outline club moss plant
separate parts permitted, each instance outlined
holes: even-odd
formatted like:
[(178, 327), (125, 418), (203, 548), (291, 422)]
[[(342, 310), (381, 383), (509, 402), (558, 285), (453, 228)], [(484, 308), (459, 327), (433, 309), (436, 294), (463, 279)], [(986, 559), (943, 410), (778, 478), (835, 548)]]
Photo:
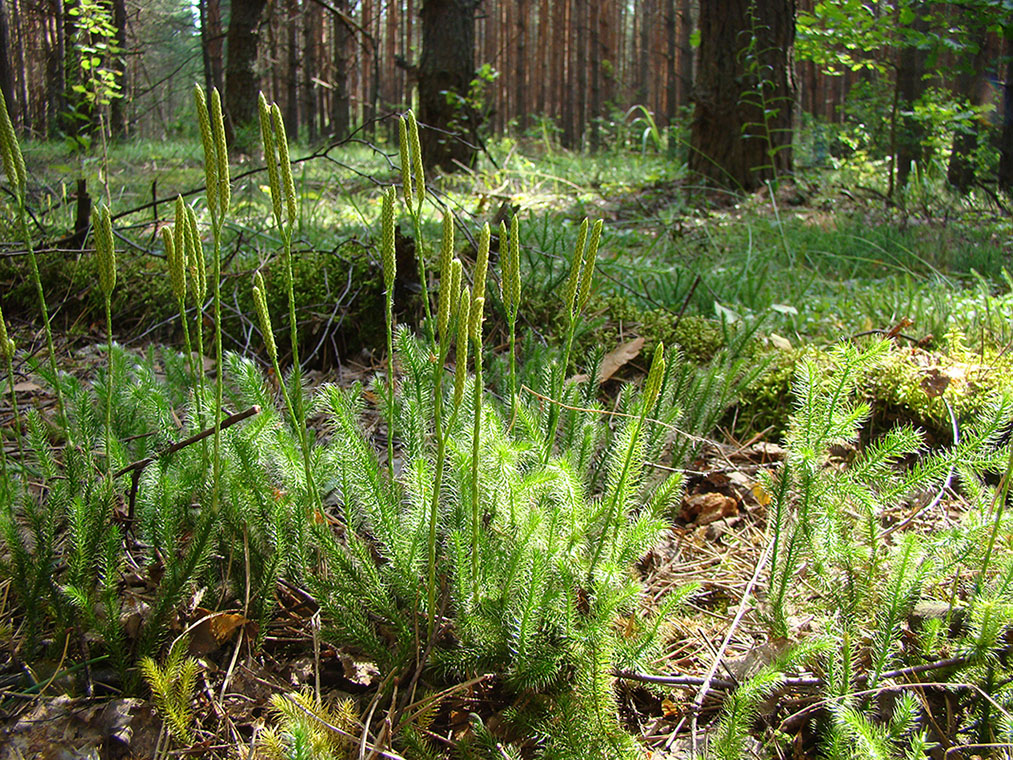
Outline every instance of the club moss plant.
[[(458, 746), (461, 757), (634, 758), (645, 752), (622, 721), (616, 673), (649, 673), (667, 658), (660, 630), (694, 589), (679, 588), (654, 608), (645, 608), (639, 562), (669, 526), (684, 483), (679, 468), (750, 375), (747, 329), (727, 333), (717, 360), (702, 368), (657, 341), (644, 383), (625, 383), (606, 409), (598, 382), (599, 350), (576, 377), (569, 368), (592, 294), (602, 224), (583, 222), (559, 292), (566, 328), (561, 346), (526, 344), (502, 397), (485, 386), (498, 360), (487, 350), (489, 228), (480, 229), (470, 284), (445, 210), (438, 267), (423, 296), (426, 319), (418, 332), (394, 323), (391, 294), (384, 305), (389, 357), (375, 384), (388, 427), (387, 467), (364, 422), (374, 398), (363, 386), (303, 388), (294, 354), (291, 380), (284, 379), (273, 325), (271, 281), (257, 272), (250, 294), (278, 387), (250, 359), (222, 351), (220, 237), (230, 202), (227, 158), (217, 96), (196, 96), (204, 153), (212, 247), (210, 275), (199, 234), (203, 205), (178, 203), (173, 233), (164, 233), (172, 300), (186, 322), (196, 306), (197, 352), (133, 355), (109, 340), (105, 367), (93, 388), (57, 370), (53, 353), (37, 370), (66, 402), (51, 419), (40, 409), (16, 410), (17, 459), (3, 451), (0, 579), (9, 583), (20, 656), (28, 665), (21, 693), (39, 693), (57, 679), (87, 689), (89, 669), (112, 664), (116, 689), (137, 692), (144, 674), (175, 741), (187, 744), (195, 668), (177, 642), (160, 658), (198, 588), (224, 613), (270, 622), (279, 581), (301, 586), (319, 604), (326, 641), (376, 666), (381, 675), (368, 697), (388, 716), (364, 731), (371, 710), (351, 704), (328, 710), (316, 696), (274, 697), (279, 728), (262, 743), (275, 756), (337, 756), (350, 750), (425, 757), (443, 752), (428, 732), (459, 690), (486, 687), (496, 700), (489, 713), (480, 701)], [(917, 668), (952, 667), (955, 735), (966, 742), (1010, 741), (1008, 638), (1013, 581), (1007, 499), (1011, 453), (1002, 435), (1013, 417), (1010, 395), (994, 394), (962, 423), (954, 446), (932, 446), (912, 427), (899, 427), (874, 440), (845, 465), (828, 466), (834, 446), (856, 442), (870, 411), (860, 396), (864, 378), (883, 370), (891, 347), (842, 342), (821, 361), (804, 355), (797, 370), (784, 461), (760, 478), (766, 559), (757, 568), (754, 624), (766, 635), (798, 644), (737, 684), (719, 686), (726, 696), (707, 753), (737, 758), (756, 736), (774, 756), (789, 733), (769, 722), (783, 690), (808, 686), (826, 708), (812, 724), (813, 741), (826, 758), (921, 756), (930, 740), (927, 709), (904, 693)], [(294, 344), (292, 225), (296, 200), (280, 117), (264, 101), (261, 116), (287, 302)], [(891, 510), (910, 504), (916, 519), (919, 494), (958, 487), (968, 508), (943, 529), (900, 534), (887, 525)], [(515, 218), (501, 238), (501, 293), (511, 335), (517, 319), (520, 224)], [(417, 239), (425, 188), (410, 113), (405, 120), (402, 186)], [(910, 621), (913, 606), (924, 597), (962, 606), (961, 620), (920, 627)], [(215, 391), (206, 390), (202, 328), (208, 276), (212, 277)], [(124, 590), (128, 573), (145, 573), (145, 606), (138, 631), (124, 624), (136, 610)], [(390, 254), (395, 202), (388, 189), (378, 223), (380, 258)], [(109, 213), (99, 210), (95, 226), (98, 257), (112, 253)], [(99, 260), (95, 280), (105, 299), (114, 292), (112, 257)], [(6, 181), (23, 189), (10, 137), (3, 140)], [(12, 386), (14, 349), (1, 314), (0, 346)], [(326, 436), (309, 436), (306, 418), (324, 419)], [(51, 679), (35, 677), (44, 663), (63, 661)], [(902, 692), (890, 705), (873, 698), (888, 689)], [(809, 634), (797, 630), (797, 619), (811, 620)], [(417, 254), (435, 249), (416, 239)]]

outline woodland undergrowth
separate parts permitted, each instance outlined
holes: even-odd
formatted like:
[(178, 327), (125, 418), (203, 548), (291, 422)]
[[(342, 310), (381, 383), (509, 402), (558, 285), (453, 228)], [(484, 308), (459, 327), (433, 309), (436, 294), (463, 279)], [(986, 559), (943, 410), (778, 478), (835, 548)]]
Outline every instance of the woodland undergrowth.
[[(253, 646), (276, 610), (278, 584), (299, 588), (318, 606), (323, 639), (375, 667), (381, 675), (365, 700), (329, 704), (318, 691), (275, 695), (273, 724), (255, 739), (256, 750), (272, 757), (458, 757), (633, 758), (646, 752), (616, 700), (620, 683), (638, 682), (657, 700), (689, 685), (699, 689), (674, 729), (689, 725), (693, 752), (714, 757), (785, 756), (801, 741), (829, 758), (919, 757), (931, 746), (1006, 746), (1013, 738), (1009, 654), (1013, 568), (1006, 500), (1013, 457), (1007, 441), (1013, 398), (994, 397), (974, 419), (962, 421), (951, 445), (928, 452), (917, 429), (902, 426), (875, 439), (844, 465), (830, 464), (833, 449), (857, 440), (870, 409), (855, 398), (888, 349), (886, 343), (842, 344), (826, 363), (801, 362), (783, 462), (754, 485), (765, 510), (765, 543), (753, 580), (707, 677), (698, 681), (659, 668), (669, 618), (689, 612), (696, 586), (679, 586), (648, 607), (638, 564), (669, 530), (684, 487), (681, 469), (759, 368), (733, 343), (702, 369), (658, 343), (641, 388), (628, 383), (607, 407), (598, 380), (603, 351), (592, 351), (577, 377), (570, 372), (577, 335), (593, 290), (602, 223), (582, 222), (558, 299), (564, 327), (559, 345), (520, 352), (521, 268), (519, 220), (478, 230), (476, 248), (459, 249), (449, 212), (439, 242), (424, 239), (420, 218), (428, 193), (415, 118), (409, 111), (401, 123), (401, 182), (384, 191), (377, 237), (384, 269), (387, 366), (368, 386), (304, 388), (296, 336), (292, 241), (298, 200), (278, 107), (260, 101), (261, 129), (288, 313), (270, 313), (268, 285), (258, 272), (250, 286), (271, 374), (221, 346), (221, 235), (231, 204), (228, 152), (217, 91), (195, 97), (204, 153), (206, 194), (202, 203), (176, 202), (174, 224), (161, 233), (185, 344), (183, 352), (129, 353), (112, 340), (110, 305), (116, 282), (115, 240), (108, 208), (95, 211), (93, 233), (108, 333), (105, 368), (90, 387), (59, 370), (53, 343), (36, 369), (57, 394), (54, 413), (17, 408), (12, 362), (19, 353), (0, 314), (0, 346), (14, 410), (12, 451), (0, 446), (0, 572), (14, 616), (5, 637), (28, 678), (21, 694), (40, 693), (57, 681), (69, 691), (93, 689), (97, 671), (118, 691), (149, 692), (165, 726), (159, 754), (186, 749), (202, 738), (194, 713), (198, 661), (189, 655), (178, 609), (197, 592), (210, 608), (202, 620), (240, 621)], [(747, 606), (782, 652), (737, 683), (715, 676), (721, 654)], [(424, 316), (419, 333), (394, 323), (395, 231), (404, 219), (413, 232)], [(50, 323), (27, 224), (26, 168), (5, 110), (2, 127), (3, 162), (34, 276), (43, 328)], [(432, 732), (455, 693), (493, 690), (501, 707), (494, 716), (472, 712), (448, 749)], [(885, 525), (887, 511), (903, 503), (913, 526), (957, 490), (968, 507), (962, 518), (937, 530)], [(485, 344), (483, 321), (494, 303), (508, 328), (505, 357)], [(723, 693), (721, 714), (708, 723), (699, 710), (707, 690)], [(290, 330), (291, 371), (282, 371), (275, 323)], [(939, 600), (944, 611), (914, 626), (911, 611), (924, 600)], [(126, 588), (126, 577), (142, 573), (151, 587), (142, 604)], [(954, 718), (948, 731), (937, 723), (942, 700)], [(379, 410), (381, 445), (364, 421)], [(499, 271), (489, 262), (492, 234), (498, 234)], [(943, 685), (918, 685), (924, 672)]]

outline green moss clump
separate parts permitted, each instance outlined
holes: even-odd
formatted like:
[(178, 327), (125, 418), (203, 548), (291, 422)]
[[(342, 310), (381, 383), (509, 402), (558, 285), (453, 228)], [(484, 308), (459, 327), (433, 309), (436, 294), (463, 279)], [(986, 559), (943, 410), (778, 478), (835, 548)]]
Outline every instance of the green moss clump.
[(584, 338), (581, 348), (597, 345), (613, 346), (619, 342), (619, 326), (622, 325), (624, 333), (633, 333), (645, 339), (642, 354), (650, 355), (658, 343), (662, 342), (667, 346), (677, 346), (684, 357), (697, 364), (704, 364), (710, 361), (718, 351), (726, 345), (725, 336), (718, 322), (696, 315), (685, 315), (678, 319), (667, 309), (643, 309), (634, 304), (630, 298), (620, 294), (613, 293), (603, 296), (592, 297), (588, 312), (602, 315), (605, 319), (602, 325)]
[(770, 429), (769, 438), (779, 438), (787, 428), (789, 419), (795, 407), (791, 390), (798, 362), (806, 356), (815, 356), (817, 352), (811, 349), (773, 350), (758, 356), (759, 360), (768, 362), (766, 370), (749, 384), (732, 413), (734, 420), (734, 433), (742, 439), (756, 432)]
[[(893, 346), (877, 369), (865, 379), (862, 394), (872, 409), (870, 427), (873, 431), (898, 424), (911, 424), (923, 429), (930, 439), (948, 440), (951, 435), (951, 419), (946, 404), (950, 405), (959, 422), (974, 418), (998, 393), (1013, 391), (1013, 362), (994, 357), (985, 357), (967, 352), (958, 336), (948, 336), (946, 352), (931, 353), (915, 347)], [(771, 428), (771, 438), (783, 435), (795, 404), (791, 389), (799, 362), (808, 358), (818, 363), (824, 361), (827, 349), (811, 346), (803, 349), (773, 350), (764, 356), (770, 362), (766, 370), (744, 392), (734, 412), (736, 436), (743, 437)]]
[[(324, 331), (332, 331), (342, 353), (382, 344), (383, 334), (383, 287), (381, 274), (364, 253), (356, 249), (337, 253), (301, 252), (293, 260), (294, 290), (300, 317), (299, 331), (300, 351), (305, 355), (316, 348)], [(164, 258), (156, 255), (125, 255), (118, 259), (118, 284), (112, 295), (114, 328), (123, 335), (161, 324), (165, 327), (148, 335), (155, 339), (176, 340), (179, 327), (177, 306)], [(77, 255), (49, 254), (39, 255), (40, 276), (61, 330), (78, 329), (102, 322), (103, 300), (99, 287), (96, 257), (88, 251)], [(252, 271), (244, 268), (223, 273), (223, 331), (234, 340), (244, 342), (254, 310), (251, 288)], [(5, 308), (10, 313), (33, 314), (37, 312), (36, 293), (27, 272), (27, 258), (0, 259), (0, 286), (6, 291)], [(268, 306), (275, 318), (276, 338), (282, 351), (288, 350), (287, 303), (283, 263), (274, 257), (262, 270), (267, 286)], [(258, 351), (263, 347), (255, 341), (250, 347)], [(335, 310), (336, 301), (343, 296), (343, 303)]]

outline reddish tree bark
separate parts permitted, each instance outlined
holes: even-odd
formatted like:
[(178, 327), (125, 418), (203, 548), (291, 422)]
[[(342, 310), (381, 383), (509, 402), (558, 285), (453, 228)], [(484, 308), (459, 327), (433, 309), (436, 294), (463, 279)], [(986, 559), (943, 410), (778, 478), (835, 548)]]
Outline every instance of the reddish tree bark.
[(226, 127), (230, 144), (241, 150), (250, 150), (257, 139), (255, 127), (258, 122), (257, 103), (258, 89), (258, 79), (255, 68), (258, 46), (258, 25), (267, 0), (233, 0), (227, 39), (227, 57), (225, 75), (224, 107), (226, 112)]
[(747, 191), (755, 189), (765, 181), (792, 170), (791, 133), (795, 90), (792, 67), (795, 9), (794, 0), (779, 0), (757, 4), (748, 0), (709, 0), (700, 5), (699, 27), (701, 35), (694, 95), (695, 109), (691, 132), (690, 173), (696, 180), (708, 185)]
[(455, 162), (468, 166), (473, 163), (476, 151), (478, 122), (477, 116), (465, 101), (474, 73), (474, 15), (478, 0), (424, 0), (421, 11), (422, 29), (422, 53), (419, 65), (419, 118), (424, 127), (421, 131), (422, 153), (426, 164), (450, 172), (459, 168)]

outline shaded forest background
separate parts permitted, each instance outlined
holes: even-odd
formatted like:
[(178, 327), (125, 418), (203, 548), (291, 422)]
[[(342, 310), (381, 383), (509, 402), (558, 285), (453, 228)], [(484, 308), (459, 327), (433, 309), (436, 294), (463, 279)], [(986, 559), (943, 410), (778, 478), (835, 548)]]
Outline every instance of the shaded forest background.
[[(356, 129), (373, 139), (380, 117), (416, 104), (421, 89), (423, 122), (461, 135), (475, 149), (487, 135), (512, 134), (553, 141), (565, 148), (596, 150), (620, 141), (665, 142), (674, 155), (688, 143), (691, 171), (746, 190), (768, 178), (758, 164), (771, 164), (777, 173), (792, 169), (791, 135), (801, 124), (849, 124), (849, 133), (815, 130), (809, 162), (866, 148), (895, 156), (889, 184), (904, 184), (911, 166), (939, 149), (940, 123), (951, 146), (950, 184), (966, 190), (983, 170), (1008, 188), (1013, 170), (1011, 152), (1010, 107), (1001, 92), (1008, 84), (1013, 10), (1007, 2), (936, 3), (781, 0), (777, 2), (650, 0), (636, 2), (572, 0), (241, 0), (152, 0), (3, 0), (0, 4), (0, 83), (19, 130), (35, 139), (65, 136), (88, 144), (100, 124), (114, 138), (194, 135), (188, 95), (194, 81), (223, 89), (230, 136), (240, 149), (250, 149), (256, 91), (280, 103), (289, 133), (311, 143), (345, 139)], [(759, 147), (730, 167), (729, 147), (711, 145), (718, 131), (726, 143), (754, 138)], [(433, 84), (433, 98), (445, 117), (427, 115), (425, 84), (454, 65), (466, 71)], [(991, 133), (992, 163), (975, 156), (981, 130)], [(436, 163), (452, 170), (455, 159), (468, 163), (475, 153), (466, 149)], [(458, 62), (432, 59), (440, 51), (457, 51)], [(434, 20), (427, 45), (425, 18)], [(734, 115), (750, 104), (755, 112)], [(998, 168), (994, 155), (1008, 156)]]

